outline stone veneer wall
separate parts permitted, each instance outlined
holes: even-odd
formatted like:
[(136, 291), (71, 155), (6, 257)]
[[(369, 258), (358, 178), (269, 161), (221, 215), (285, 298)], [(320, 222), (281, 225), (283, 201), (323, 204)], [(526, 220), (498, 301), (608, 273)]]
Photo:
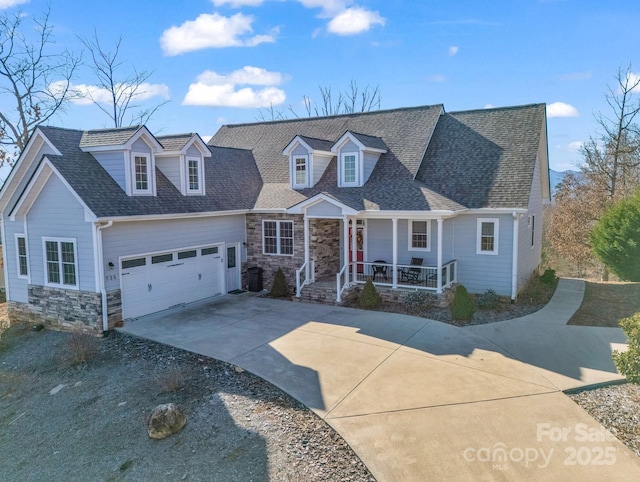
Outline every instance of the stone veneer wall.
[[(34, 285), (28, 285), (28, 303), (8, 301), (7, 308), (9, 319), (12, 324), (19, 322), (41, 323), (51, 328), (66, 331), (95, 334), (103, 333), (101, 296), (99, 293), (76, 290), (72, 290)], [(120, 290), (116, 290), (107, 294), (109, 330), (120, 324), (122, 320), (121, 299)]]
[[(243, 266), (243, 286), (247, 286), (247, 268), (256, 266), (263, 268), (263, 287), (269, 291), (278, 267), (282, 269), (292, 294), (295, 292), (295, 271), (301, 267), (304, 262), (304, 221), (302, 215), (279, 214), (252, 214), (246, 214), (247, 259)], [(262, 219), (267, 220), (289, 220), (294, 222), (294, 256), (268, 255), (263, 254), (262, 237)]]
[(315, 259), (316, 280), (331, 277), (335, 279), (335, 275), (340, 271), (340, 221), (335, 219), (310, 219), (310, 256)]

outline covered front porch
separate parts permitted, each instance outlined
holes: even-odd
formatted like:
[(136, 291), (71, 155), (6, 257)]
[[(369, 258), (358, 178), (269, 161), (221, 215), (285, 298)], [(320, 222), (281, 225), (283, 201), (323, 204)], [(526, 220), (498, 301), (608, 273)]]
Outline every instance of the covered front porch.
[[(296, 296), (300, 297), (305, 286), (321, 281), (325, 285), (329, 282), (335, 282), (335, 302), (341, 302), (343, 291), (357, 284), (363, 284), (370, 278), (375, 285), (393, 288), (424, 290), (439, 294), (456, 282), (458, 277), (458, 263), (444, 242), (447, 230), (445, 222), (454, 213), (433, 211), (404, 213), (357, 212), (330, 198), (320, 196), (313, 202), (303, 203), (297, 212), (304, 215), (304, 263), (296, 269)], [(318, 229), (322, 226), (332, 225), (332, 229)], [(326, 246), (333, 246), (328, 254)]]

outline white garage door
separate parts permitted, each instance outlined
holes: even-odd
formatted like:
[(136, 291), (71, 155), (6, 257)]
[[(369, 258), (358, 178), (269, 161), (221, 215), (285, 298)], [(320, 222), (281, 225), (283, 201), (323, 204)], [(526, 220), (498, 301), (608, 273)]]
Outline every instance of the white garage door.
[(191, 302), (221, 294), (224, 286), (224, 265), (222, 255), (222, 245), (214, 245), (206, 247), (190, 248), (162, 253), (124, 258), (120, 260), (120, 268), (123, 318), (134, 318), (166, 309), (173, 306)]

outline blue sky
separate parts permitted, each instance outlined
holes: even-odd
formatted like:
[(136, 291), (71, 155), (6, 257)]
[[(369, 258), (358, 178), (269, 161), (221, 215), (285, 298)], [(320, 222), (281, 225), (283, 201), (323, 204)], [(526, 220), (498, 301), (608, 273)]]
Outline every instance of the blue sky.
[[(550, 164), (556, 170), (572, 169), (580, 161), (579, 144), (598, 132), (593, 112), (608, 113), (604, 95), (620, 66), (632, 65), (632, 72), (640, 74), (640, 43), (637, 34), (640, 23), (640, 2), (634, 0), (617, 1), (567, 0), (426, 0), (420, 1), (382, 0), (118, 0), (98, 1), (76, 0), (0, 0), (0, 8), (9, 13), (19, 10), (28, 15), (40, 15), (50, 2), (51, 21), (58, 46), (80, 51), (78, 36), (88, 38), (96, 31), (103, 45), (109, 46), (123, 34), (122, 62), (141, 70), (154, 70), (143, 106), (169, 100), (148, 124), (153, 133), (197, 132), (207, 139), (223, 124), (258, 121), (260, 106), (287, 112), (290, 106), (304, 116), (303, 95), (319, 101), (319, 85), (345, 91), (352, 79), (361, 87), (379, 86), (382, 109), (443, 103), (447, 111), (547, 102)], [(92, 103), (71, 104), (52, 124), (81, 129), (109, 127), (109, 119)], [(82, 68), (73, 82), (76, 87), (100, 96), (90, 69)]]

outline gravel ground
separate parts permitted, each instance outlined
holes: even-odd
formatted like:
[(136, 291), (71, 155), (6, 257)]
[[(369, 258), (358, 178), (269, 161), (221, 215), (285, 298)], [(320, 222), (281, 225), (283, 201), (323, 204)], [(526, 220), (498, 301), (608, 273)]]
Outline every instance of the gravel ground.
[[(0, 481), (120, 480), (295, 481), (375, 481), (364, 465), (342, 438), (313, 413), (283, 392), (257, 377), (227, 364), (172, 348), (115, 333), (104, 339), (76, 336), (47, 330), (35, 332), (27, 328), (13, 327), (3, 334), (0, 346)], [(156, 404), (175, 402), (188, 416), (187, 426), (179, 433), (161, 441), (149, 439), (145, 421)], [(87, 351), (88, 363), (78, 363), (73, 355)]]
[(620, 385), (614, 385), (607, 387), (580, 392), (569, 396), (594, 418), (631, 449), (636, 455), (640, 456), (640, 386), (630, 383)]

